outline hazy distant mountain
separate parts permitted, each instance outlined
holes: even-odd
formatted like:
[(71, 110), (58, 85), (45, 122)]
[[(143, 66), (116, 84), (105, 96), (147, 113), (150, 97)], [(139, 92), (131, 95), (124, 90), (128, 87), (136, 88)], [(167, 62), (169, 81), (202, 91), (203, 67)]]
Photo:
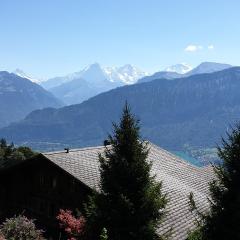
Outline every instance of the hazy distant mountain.
[(175, 73), (177, 72), (159, 71), (161, 72), (157, 72), (152, 75), (144, 77), (140, 79), (139, 79), (137, 83), (151, 82), (152, 81), (158, 79), (166, 79), (171, 80), (176, 78), (180, 78), (184, 76), (183, 74)]
[(64, 103), (68, 105), (73, 104), (80, 103), (98, 94), (123, 85), (123, 83), (119, 81), (114, 82), (107, 79), (105, 74), (102, 68), (98, 64), (94, 64), (85, 69), (78, 78), (74, 78), (73, 80), (64, 83), (56, 87), (48, 89), (58, 98), (61, 99)]
[(0, 137), (6, 136), (12, 142), (33, 144), (41, 143), (41, 147), (48, 147), (49, 143), (66, 144), (70, 146), (81, 146), (101, 144), (112, 128), (112, 121), (118, 121), (121, 110), (126, 100), (128, 101), (137, 117), (141, 118), (142, 133), (143, 137), (152, 141), (167, 149), (174, 150), (181, 150), (186, 146), (191, 146), (199, 148), (215, 147), (218, 142), (229, 126), (240, 120), (240, 67), (236, 67), (208, 74), (200, 74), (174, 80), (170, 81), (165, 79), (152, 81), (147, 83), (137, 84), (121, 87), (96, 96), (80, 104), (57, 109), (47, 109), (34, 111), (30, 114), (22, 121), (0, 130)]
[(181, 74), (184, 74), (192, 70), (192, 67), (189, 65), (185, 63), (180, 63), (182, 64), (178, 64), (170, 66), (164, 69), (166, 70), (163, 71), (169, 72), (173, 72)]
[(190, 71), (186, 73), (186, 77), (187, 76), (198, 74), (205, 73), (210, 73), (219, 71), (233, 67), (232, 65), (220, 63), (210, 62), (204, 62), (202, 63)]
[(90, 65), (81, 71), (73, 74), (71, 74), (65, 77), (55, 78), (42, 83), (42, 85), (55, 95), (57, 97), (67, 104), (74, 104), (79, 103), (92, 97), (98, 94), (123, 85), (127, 84), (131, 84), (135, 83), (139, 79), (147, 74), (131, 65), (125, 65), (119, 68), (115, 67), (102, 67), (96, 63), (91, 65)]
[(198, 74), (207, 73), (211, 73), (219, 71), (226, 69), (233, 67), (232, 66), (228, 64), (217, 63), (213, 62), (204, 62), (199, 65), (191, 70), (191, 66), (184, 64), (177, 64), (167, 68), (163, 71), (157, 72), (152, 75), (148, 76), (145, 77), (138, 80), (138, 83), (148, 82), (157, 79), (166, 79), (173, 80), (171, 79), (186, 77)]
[(18, 75), (4, 71), (0, 72), (0, 126), (5, 126), (12, 122), (17, 121), (24, 118), (27, 114), (34, 110), (49, 107), (58, 107), (62, 106), (61, 102), (57, 99), (50, 93), (37, 84), (32, 82), (28, 79), (20, 77)]

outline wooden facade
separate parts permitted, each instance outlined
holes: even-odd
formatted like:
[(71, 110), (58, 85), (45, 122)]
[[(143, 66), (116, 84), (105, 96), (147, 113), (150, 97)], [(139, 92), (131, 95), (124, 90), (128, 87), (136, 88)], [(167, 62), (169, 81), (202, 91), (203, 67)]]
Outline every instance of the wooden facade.
[(37, 220), (37, 225), (45, 230), (49, 234), (52, 236), (57, 236), (58, 228), (56, 217), (60, 209), (69, 209), (73, 211), (77, 209), (81, 211), (83, 204), (87, 199), (92, 190), (90, 188), (83, 184), (75, 178), (40, 154), (34, 158), (2, 172), (0, 175), (0, 213), (1, 219), (5, 219), (7, 217), (11, 217), (17, 214), (23, 214)]

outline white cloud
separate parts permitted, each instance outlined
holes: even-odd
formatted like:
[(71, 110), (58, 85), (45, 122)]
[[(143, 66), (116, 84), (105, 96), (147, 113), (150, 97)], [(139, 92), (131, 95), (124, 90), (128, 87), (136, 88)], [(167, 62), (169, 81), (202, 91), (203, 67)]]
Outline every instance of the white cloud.
[(188, 45), (184, 50), (187, 52), (195, 52), (203, 49), (204, 48), (200, 45)]
[(214, 49), (214, 45), (209, 45), (208, 48), (208, 50), (213, 50)]

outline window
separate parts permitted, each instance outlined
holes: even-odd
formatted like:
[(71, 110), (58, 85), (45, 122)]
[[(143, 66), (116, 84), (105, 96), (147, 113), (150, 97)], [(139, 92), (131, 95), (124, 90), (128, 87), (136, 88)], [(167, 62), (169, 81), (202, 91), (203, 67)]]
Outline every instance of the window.
[(55, 176), (52, 180), (52, 188), (56, 188), (57, 184), (57, 180)]
[(44, 213), (45, 211), (45, 202), (42, 200), (40, 200), (40, 204), (39, 209), (40, 213)]
[(43, 186), (44, 184), (44, 176), (41, 174), (39, 178), (40, 185)]
[(52, 203), (50, 203), (49, 206), (49, 217), (55, 217), (56, 213), (55, 205)]

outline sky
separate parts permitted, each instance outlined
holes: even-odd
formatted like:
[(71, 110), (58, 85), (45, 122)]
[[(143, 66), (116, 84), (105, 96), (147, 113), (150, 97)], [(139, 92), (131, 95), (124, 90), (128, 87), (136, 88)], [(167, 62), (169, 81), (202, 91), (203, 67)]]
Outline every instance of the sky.
[(89, 64), (97, 62), (104, 66), (119, 66), (129, 63), (151, 73), (158, 71), (170, 65), (184, 62), (194, 66), (204, 61), (213, 61), (240, 65), (240, 16), (239, 12), (240, 6), (240, 0), (39, 0), (0, 0), (0, 70), (14, 71), (17, 67), (36, 78), (45, 79), (78, 71)]

